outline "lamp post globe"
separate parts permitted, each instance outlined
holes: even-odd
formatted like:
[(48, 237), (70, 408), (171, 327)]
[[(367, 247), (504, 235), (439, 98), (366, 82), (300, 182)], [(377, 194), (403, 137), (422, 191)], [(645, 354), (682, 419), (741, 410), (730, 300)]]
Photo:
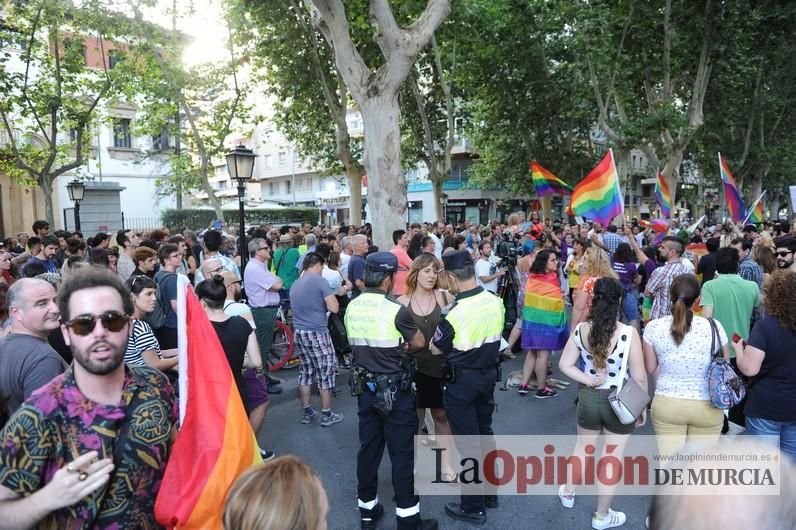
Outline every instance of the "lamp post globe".
[(76, 178), (69, 182), (66, 187), (69, 199), (74, 202), (74, 213), (75, 231), (81, 231), (79, 210), (80, 208), (80, 202), (83, 200), (85, 191), (85, 184)]
[(244, 212), (246, 189), (245, 183), (252, 178), (254, 163), (256, 156), (252, 150), (247, 148), (243, 145), (238, 145), (225, 155), (227, 170), (231, 178), (237, 181), (238, 185), (239, 211), (239, 251), (241, 266), (241, 277), (243, 275), (248, 257), (246, 245), (245, 222), (245, 212)]

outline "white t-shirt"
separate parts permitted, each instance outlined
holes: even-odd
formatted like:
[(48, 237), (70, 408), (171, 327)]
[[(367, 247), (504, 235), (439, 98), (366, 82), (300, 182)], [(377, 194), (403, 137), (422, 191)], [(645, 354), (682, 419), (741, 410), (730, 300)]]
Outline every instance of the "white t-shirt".
[(328, 265), (324, 265), (322, 271), (322, 277), (327, 280), (331, 288), (336, 292), (343, 283), (343, 278), (340, 272), (329, 268)]
[(343, 277), (348, 278), (348, 267), (351, 256), (341, 251), (340, 256), (340, 265), (339, 270)]
[(479, 259), (475, 264), (476, 282), (486, 290), (495, 293), (497, 292), (498, 278), (495, 278), (488, 282), (484, 283), (481, 279), (482, 276), (489, 276), (493, 265), (489, 260)]
[[(643, 336), (644, 342), (652, 346), (658, 359), (658, 375), (655, 393), (665, 396), (684, 399), (709, 400), (707, 374), (712, 355), (711, 348), (711, 326), (707, 319), (694, 315), (691, 327), (680, 345), (676, 345), (671, 334), (672, 316), (670, 315), (649, 322), (645, 328)], [(720, 322), (714, 320), (719, 334), (721, 346), (727, 344), (727, 335)]]

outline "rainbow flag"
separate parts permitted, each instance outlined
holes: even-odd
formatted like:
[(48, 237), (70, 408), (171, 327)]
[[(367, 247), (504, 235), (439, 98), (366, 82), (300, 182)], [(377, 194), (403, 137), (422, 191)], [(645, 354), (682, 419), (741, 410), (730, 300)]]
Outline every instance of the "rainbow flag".
[(178, 275), (178, 309), (180, 426), (155, 504), (155, 515), (159, 523), (168, 528), (191, 529), (221, 529), (224, 502), (229, 489), (240, 474), (253, 465), (262, 462), (258, 447), (227, 359), (216, 333), (184, 275)]
[(670, 227), (669, 222), (665, 219), (654, 219), (649, 223), (649, 227), (655, 232), (660, 233), (664, 232), (668, 232)]
[(748, 223), (754, 224), (758, 224), (763, 222), (763, 213), (762, 200), (767, 191), (768, 190), (764, 190), (760, 196), (755, 201), (750, 208), (746, 218), (744, 221), (744, 225)]
[(668, 184), (661, 170), (658, 168), (655, 190), (655, 195), (658, 203), (661, 209), (661, 215), (667, 219), (671, 217), (671, 195)]
[(540, 197), (550, 195), (569, 195), (572, 191), (572, 187), (543, 167), (534, 161), (531, 161), (531, 168), (532, 180), (535, 187), (537, 196)]
[(726, 162), (719, 152), (719, 162), (721, 178), (724, 188), (727, 209), (733, 221), (738, 222), (745, 218), (746, 212), (744, 202), (736, 186), (734, 178)]
[(558, 276), (554, 273), (548, 274), (531, 274), (526, 283), (524, 304), (522, 316), (522, 348), (527, 349), (555, 350), (562, 349), (568, 340), (569, 332), (566, 310), (564, 301), (558, 281)]
[(620, 191), (618, 176), (611, 149), (603, 159), (574, 189), (571, 198), (571, 207), (575, 214), (606, 225), (610, 223), (614, 217), (623, 215), (624, 210), (623, 198)]

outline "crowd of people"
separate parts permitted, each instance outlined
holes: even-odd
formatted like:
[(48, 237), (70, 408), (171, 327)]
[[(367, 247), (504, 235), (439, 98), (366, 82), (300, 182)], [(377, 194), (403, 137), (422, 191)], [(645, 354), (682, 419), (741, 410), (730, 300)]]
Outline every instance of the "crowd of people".
[[(747, 227), (725, 224), (687, 230), (673, 220), (666, 231), (634, 221), (620, 226), (547, 220), (534, 211), (527, 220), (521, 212), (485, 225), (414, 222), (393, 232), (391, 249), (375, 247), (370, 226), (262, 225), (249, 230), (244, 243), (214, 226), (203, 231), (127, 230), (84, 237), (35, 221), (32, 231), (2, 241), (0, 251), (0, 420), (5, 426), (0, 454), (0, 526), (157, 528), (153, 513), (154, 501), (176, 429), (177, 331), (177, 276), (187, 276), (221, 343), (254, 433), (264, 429), (271, 394), (282, 392), (279, 380), (266, 373), (277, 317), (289, 314), (299, 364), (297, 425), (328, 427), (348, 422), (334, 407), (339, 372), (348, 370), (358, 409), (357, 493), (362, 528), (374, 528), (383, 514), (377, 491), (379, 466), (385, 446), (390, 450), (398, 527), (432, 529), (439, 523), (421, 517), (412, 471), (414, 435), (428, 431), (440, 435), (493, 434), (494, 389), (503, 361), (525, 351), (518, 395), (556, 399), (554, 370), (578, 384), (575, 454), (599, 440), (614, 445), (613, 455), (619, 457), (632, 432), (650, 418), (662, 452), (676, 452), (693, 436), (719, 437), (730, 429), (780, 436), (781, 451), (796, 460), (796, 318), (792, 300), (796, 287), (796, 231), (783, 221)], [(329, 503), (320, 480), (299, 459), (259, 448), (265, 465), (245, 473), (230, 491), (224, 514), (225, 528), (324, 528)], [(748, 396), (725, 413), (711, 404), (706, 374), (717, 350), (747, 382)], [(631, 382), (652, 395), (651, 406), (627, 424), (609, 406), (609, 394)], [(499, 501), (497, 495), (466, 495), (444, 509), (450, 518), (482, 525)], [(597, 530), (623, 525), (627, 516), (611, 507), (613, 489), (601, 489), (590, 525)], [(563, 507), (573, 507), (578, 477), (573, 477), (557, 491)], [(456, 484), (459, 473), (444, 453), (443, 480)], [(320, 393), (319, 407), (313, 406), (312, 387)], [(241, 271), (241, 246), (248, 252)]]

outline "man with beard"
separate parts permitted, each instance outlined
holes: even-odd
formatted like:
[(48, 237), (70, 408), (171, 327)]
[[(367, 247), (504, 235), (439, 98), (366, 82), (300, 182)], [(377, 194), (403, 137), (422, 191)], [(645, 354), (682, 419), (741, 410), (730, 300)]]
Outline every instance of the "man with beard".
[(8, 290), (7, 301), (11, 323), (10, 333), (0, 341), (0, 398), (6, 407), (2, 413), (5, 418), (13, 414), (32, 393), (63, 372), (67, 367), (65, 362), (47, 342), (48, 335), (59, 327), (59, 317), (55, 289), (45, 281), (33, 278), (24, 278), (15, 282)]
[(653, 299), (650, 319), (660, 318), (671, 314), (671, 308), (670, 289), (673, 279), (677, 276), (691, 272), (681, 258), (684, 248), (682, 242), (675, 237), (666, 236), (658, 247), (659, 260), (664, 262), (663, 266), (656, 268), (651, 274), (646, 287), (644, 295)]
[(777, 267), (782, 270), (787, 270), (791, 272), (796, 272), (796, 237), (790, 235), (786, 235), (776, 240)]
[(148, 367), (131, 367), (123, 364), (133, 307), (131, 295), (116, 274), (85, 267), (74, 273), (59, 293), (58, 302), (62, 320), (61, 331), (75, 358), (72, 366), (33, 394), (8, 422), (0, 448), (0, 522), (7, 528), (77, 528), (160, 529), (154, 518), (154, 504), (170, 452), (178, 414), (174, 392), (164, 374)]

